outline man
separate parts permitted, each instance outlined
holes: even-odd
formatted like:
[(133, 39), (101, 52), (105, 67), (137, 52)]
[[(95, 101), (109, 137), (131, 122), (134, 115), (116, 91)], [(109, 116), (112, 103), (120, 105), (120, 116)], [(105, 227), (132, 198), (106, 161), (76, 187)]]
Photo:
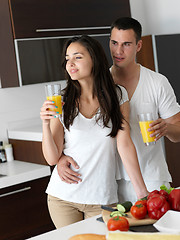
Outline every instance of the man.
[[(180, 142), (180, 107), (176, 100), (173, 90), (165, 76), (154, 72), (136, 63), (136, 54), (141, 50), (142, 44), (141, 35), (142, 29), (140, 23), (135, 19), (126, 17), (117, 19), (111, 26), (110, 47), (111, 54), (113, 61), (113, 65), (110, 70), (114, 79), (115, 83), (125, 87), (128, 93), (130, 104), (130, 118), (131, 136), (136, 148), (141, 169), (144, 180), (149, 191), (159, 188), (163, 184), (169, 187), (169, 182), (172, 181), (166, 162), (164, 155), (161, 137), (165, 136), (173, 142)], [(157, 119), (150, 127), (149, 131), (156, 130), (152, 136), (156, 135), (156, 144), (149, 146), (144, 145), (140, 131), (138, 121), (138, 114), (145, 112), (151, 112)], [(120, 173), (118, 182), (119, 190), (119, 201), (122, 202), (128, 200), (133, 202), (136, 201), (136, 196), (128, 176), (120, 160), (119, 162), (120, 168)], [(67, 168), (67, 164), (72, 164), (74, 167), (79, 168), (73, 160), (73, 159), (63, 156), (60, 160), (58, 168), (60, 177), (65, 181), (71, 183), (81, 181), (80, 175)]]

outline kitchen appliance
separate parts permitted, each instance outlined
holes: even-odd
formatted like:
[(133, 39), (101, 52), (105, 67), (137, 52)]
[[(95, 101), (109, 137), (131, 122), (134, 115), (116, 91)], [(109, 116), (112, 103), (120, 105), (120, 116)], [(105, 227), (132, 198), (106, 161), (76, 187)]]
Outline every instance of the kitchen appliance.
[[(15, 49), (17, 64), (19, 83), (20, 86), (38, 83), (51, 82), (65, 80), (65, 79), (61, 65), (61, 57), (63, 46), (65, 41), (72, 36), (60, 36), (58, 37), (48, 37), (34, 38), (16, 39), (14, 40), (15, 44)], [(107, 56), (109, 63), (109, 67), (112, 63), (109, 48), (109, 34), (88, 34), (93, 37), (100, 42), (104, 49)]]

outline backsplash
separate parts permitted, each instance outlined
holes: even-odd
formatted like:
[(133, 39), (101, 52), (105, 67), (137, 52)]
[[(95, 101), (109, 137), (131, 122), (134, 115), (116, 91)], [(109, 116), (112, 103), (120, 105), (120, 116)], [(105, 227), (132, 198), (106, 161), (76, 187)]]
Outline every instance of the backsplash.
[[(35, 118), (39, 118), (40, 109), (44, 100), (45, 100), (45, 92), (44, 87), (45, 83), (41, 84), (37, 84), (19, 87), (13, 88), (0, 89), (0, 140), (6, 143), (8, 142), (7, 133), (7, 128), (11, 127), (11, 124), (14, 124), (14, 122), (23, 121), (23, 120), (27, 120)], [(63, 89), (67, 83), (64, 81), (60, 81), (61, 84)]]

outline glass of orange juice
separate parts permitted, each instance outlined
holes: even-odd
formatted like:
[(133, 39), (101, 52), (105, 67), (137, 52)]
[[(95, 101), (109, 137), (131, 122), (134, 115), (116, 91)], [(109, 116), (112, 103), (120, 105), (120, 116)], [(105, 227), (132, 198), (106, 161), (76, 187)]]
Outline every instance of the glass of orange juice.
[(45, 89), (47, 101), (48, 100), (54, 101), (55, 106), (57, 107), (56, 109), (52, 108), (49, 108), (50, 111), (54, 111), (58, 112), (58, 114), (54, 116), (59, 117), (60, 117), (62, 113), (62, 107), (61, 90), (61, 85), (59, 84), (47, 84), (46, 86), (45, 84)]
[(139, 119), (139, 124), (143, 140), (143, 142), (144, 142), (146, 146), (152, 145), (156, 143), (155, 140), (156, 136), (150, 137), (150, 135), (155, 131), (150, 131), (149, 133), (148, 129), (151, 127), (148, 125), (154, 121), (152, 113), (143, 113), (138, 115)]

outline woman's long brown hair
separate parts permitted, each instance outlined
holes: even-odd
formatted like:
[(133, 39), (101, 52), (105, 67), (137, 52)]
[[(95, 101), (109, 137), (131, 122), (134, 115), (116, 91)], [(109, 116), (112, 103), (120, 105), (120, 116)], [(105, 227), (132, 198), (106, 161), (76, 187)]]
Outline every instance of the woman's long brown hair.
[(117, 95), (117, 91), (119, 91), (120, 98), (122, 97), (122, 93), (120, 87), (116, 86), (114, 82), (110, 72), (107, 58), (103, 49), (99, 42), (93, 38), (86, 35), (83, 35), (79, 37), (74, 37), (70, 39), (65, 43), (63, 51), (63, 61), (62, 65), (65, 71), (65, 74), (67, 78), (67, 85), (64, 91), (63, 101), (65, 102), (64, 109), (64, 121), (65, 127), (69, 130), (70, 125), (72, 125), (74, 119), (77, 115), (79, 111), (79, 102), (81, 94), (81, 88), (78, 80), (72, 80), (70, 76), (66, 70), (66, 52), (68, 47), (71, 43), (78, 42), (87, 49), (92, 59), (93, 65), (92, 71), (93, 79), (93, 97), (97, 96), (99, 102), (100, 108), (100, 114), (96, 115), (98, 116), (96, 120), (97, 122), (101, 119), (103, 122), (104, 127), (109, 127), (108, 124), (111, 119), (112, 125), (112, 130), (109, 135), (112, 137), (116, 136), (119, 129), (123, 130), (122, 125), (123, 116), (120, 110), (119, 98)]

